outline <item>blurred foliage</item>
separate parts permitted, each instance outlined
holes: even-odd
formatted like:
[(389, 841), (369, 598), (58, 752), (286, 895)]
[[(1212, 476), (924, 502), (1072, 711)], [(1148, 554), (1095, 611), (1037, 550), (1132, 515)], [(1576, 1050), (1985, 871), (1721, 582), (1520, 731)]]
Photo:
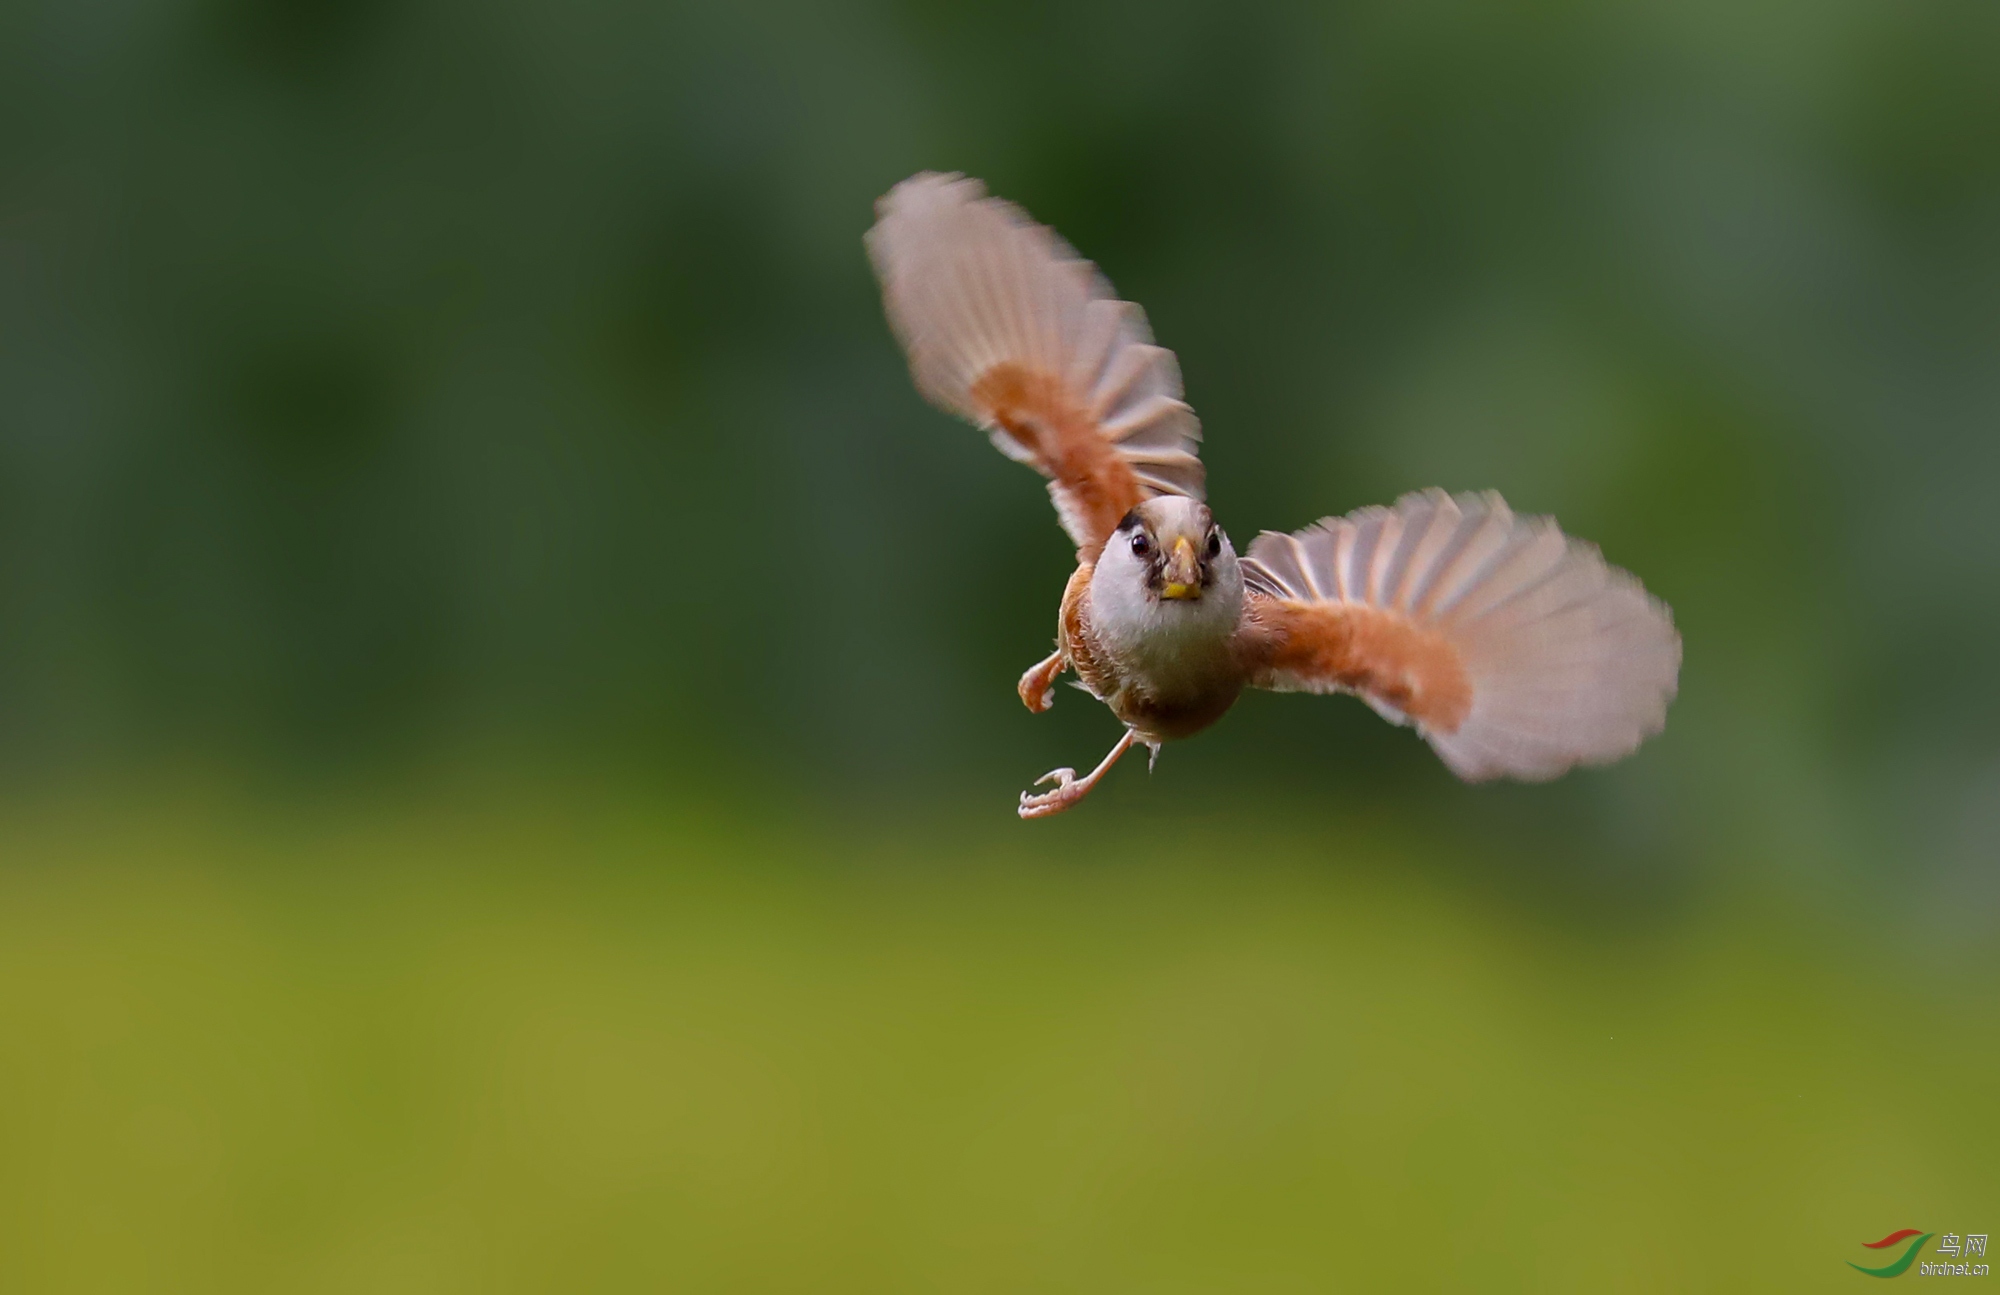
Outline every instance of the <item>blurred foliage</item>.
[(194, 753), (311, 775), (516, 743), (862, 798), (1014, 784), (1106, 745), (1110, 728), (1086, 703), (1030, 723), (1005, 685), (1044, 645), (1066, 558), (1035, 483), (910, 392), (858, 247), (874, 195), (920, 167), (969, 170), (1060, 228), (1150, 311), (1208, 425), (1214, 502), (1239, 538), (1430, 485), (1495, 489), (1597, 541), (1674, 605), (1688, 642), (1683, 695), (1666, 736), (1628, 768), (1573, 788), (1465, 796), (1417, 744), (1346, 703), (1255, 704), (1165, 765), (1180, 786), (1409, 798), (1432, 814), (1533, 816), (1581, 850), (1631, 852), (1604, 823), (1644, 817), (1662, 856), (1801, 852), (1874, 894), (1884, 874), (1963, 889), (2000, 814), (2000, 687), (1993, 679), (2000, 524), (1987, 501), (1999, 477), (2000, 11), (1977, 0), (1909, 4), (894, 5), (391, 4), (378, 0), (16, 5), (0, 20), (2, 363), (0, 740), (18, 772)]

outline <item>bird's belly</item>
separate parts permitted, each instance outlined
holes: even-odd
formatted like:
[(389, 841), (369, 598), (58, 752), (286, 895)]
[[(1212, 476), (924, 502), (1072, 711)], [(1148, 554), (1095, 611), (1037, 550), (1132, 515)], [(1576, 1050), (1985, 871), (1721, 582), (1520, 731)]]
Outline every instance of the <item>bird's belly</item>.
[(1148, 740), (1167, 741), (1188, 737), (1211, 725), (1230, 709), (1240, 693), (1242, 685), (1239, 677), (1228, 675), (1214, 678), (1199, 689), (1162, 694), (1147, 687), (1143, 680), (1131, 680), (1106, 699), (1109, 706), (1121, 721)]
[(1147, 740), (1161, 742), (1188, 737), (1215, 722), (1231, 707), (1243, 688), (1243, 675), (1225, 658), (1212, 663), (1180, 661), (1163, 670), (1149, 670), (1141, 663), (1125, 661), (1085, 646), (1089, 640), (1081, 638), (1072, 648), (1072, 663), (1085, 687), (1126, 724)]

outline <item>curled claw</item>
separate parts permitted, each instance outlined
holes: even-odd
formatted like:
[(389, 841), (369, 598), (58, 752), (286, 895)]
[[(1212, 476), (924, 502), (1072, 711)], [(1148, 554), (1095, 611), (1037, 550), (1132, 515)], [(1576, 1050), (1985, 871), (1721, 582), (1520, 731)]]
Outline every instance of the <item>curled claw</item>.
[(1074, 789), (1079, 785), (1071, 781), (1045, 793), (1038, 794), (1022, 793), (1017, 810), (1018, 816), (1024, 819), (1045, 817), (1063, 811), (1082, 797)]
[(1060, 812), (1082, 798), (1090, 784), (1077, 782), (1074, 769), (1065, 767), (1050, 772), (1037, 779), (1034, 785), (1038, 787), (1051, 782), (1057, 783), (1056, 788), (1044, 793), (1021, 792), (1017, 813), (1023, 819), (1043, 817)]
[(1046, 817), (1062, 811), (1081, 800), (1138, 737), (1129, 729), (1118, 743), (1089, 775), (1078, 780), (1074, 769), (1065, 767), (1054, 770), (1038, 779), (1034, 785), (1039, 786), (1054, 781), (1057, 785), (1049, 791), (1037, 794), (1021, 793), (1017, 813), (1023, 819)]
[(1022, 676), (1017, 687), (1018, 694), (1026, 707), (1033, 713), (1043, 713), (1052, 707), (1054, 681), (1064, 668), (1062, 653), (1058, 651), (1029, 669)]

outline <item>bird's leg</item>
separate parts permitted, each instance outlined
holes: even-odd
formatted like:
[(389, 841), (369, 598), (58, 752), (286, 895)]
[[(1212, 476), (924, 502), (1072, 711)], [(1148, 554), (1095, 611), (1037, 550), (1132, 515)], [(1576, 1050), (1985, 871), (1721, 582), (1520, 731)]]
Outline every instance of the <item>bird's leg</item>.
[(1018, 692), (1023, 702), (1030, 711), (1039, 714), (1052, 707), (1054, 681), (1066, 666), (1061, 648), (1023, 674), (1018, 685)]
[(1058, 784), (1052, 791), (1037, 794), (1021, 793), (1018, 815), (1024, 819), (1044, 817), (1060, 812), (1081, 800), (1099, 780), (1138, 739), (1136, 734), (1129, 729), (1091, 773), (1079, 780), (1071, 768), (1057, 769), (1037, 780), (1036, 786), (1052, 781)]

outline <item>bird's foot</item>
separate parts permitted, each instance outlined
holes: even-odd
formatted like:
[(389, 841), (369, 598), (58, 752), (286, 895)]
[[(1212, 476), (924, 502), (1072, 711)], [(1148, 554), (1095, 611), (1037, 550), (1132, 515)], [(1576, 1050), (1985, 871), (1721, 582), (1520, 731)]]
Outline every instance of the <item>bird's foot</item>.
[(1039, 714), (1050, 709), (1053, 703), (1053, 689), (1055, 680), (1065, 667), (1060, 650), (1027, 670), (1019, 681), (1017, 690), (1024, 704), (1031, 712)]
[(1081, 800), (1137, 739), (1137, 734), (1129, 729), (1120, 740), (1089, 775), (1079, 779), (1072, 768), (1062, 768), (1052, 771), (1036, 781), (1036, 787), (1052, 781), (1057, 784), (1052, 790), (1042, 793), (1022, 792), (1017, 813), (1024, 819), (1046, 817), (1060, 812)]
[(1083, 798), (1091, 788), (1091, 780), (1078, 781), (1075, 769), (1066, 767), (1054, 770), (1038, 779), (1034, 785), (1039, 786), (1053, 781), (1058, 785), (1048, 792), (1040, 793), (1021, 792), (1018, 812), (1022, 819), (1045, 817), (1060, 812)]

